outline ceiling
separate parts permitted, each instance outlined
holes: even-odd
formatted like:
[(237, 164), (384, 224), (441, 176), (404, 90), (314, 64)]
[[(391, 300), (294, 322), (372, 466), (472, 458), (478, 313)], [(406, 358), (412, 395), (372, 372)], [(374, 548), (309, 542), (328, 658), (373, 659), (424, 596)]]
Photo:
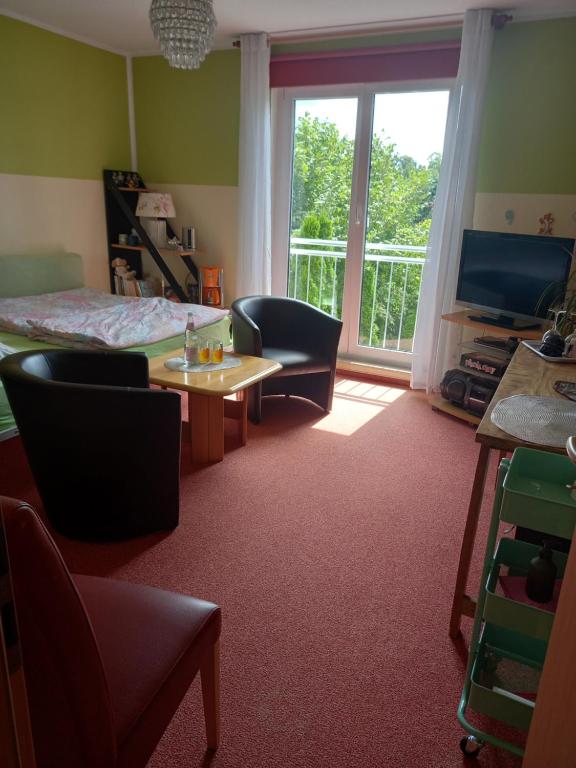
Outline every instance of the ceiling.
[[(213, 0), (218, 24), (216, 47), (225, 48), (241, 33), (263, 31), (289, 39), (321, 32), (329, 34), (372, 31), (387, 27), (407, 27), (422, 19), (426, 24), (458, 21), (466, 9), (481, 6), (480, 0), (353, 0), (230, 0)], [(128, 54), (151, 54), (159, 52), (148, 23), (149, 0), (0, 0), (0, 12), (107, 49)], [(513, 0), (515, 18), (541, 18), (574, 15), (576, 11), (574, 0)], [(487, 0), (486, 4), (493, 8), (510, 9), (510, 0)]]

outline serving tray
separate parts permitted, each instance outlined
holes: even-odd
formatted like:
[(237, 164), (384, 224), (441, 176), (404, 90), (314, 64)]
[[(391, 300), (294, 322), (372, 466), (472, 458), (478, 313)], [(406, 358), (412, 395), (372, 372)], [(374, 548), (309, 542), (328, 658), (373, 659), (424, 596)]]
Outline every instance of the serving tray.
[(549, 356), (544, 354), (539, 350), (543, 343), (544, 342), (525, 340), (521, 342), (530, 350), (543, 359), (549, 362), (555, 363), (574, 364), (576, 363), (576, 358), (570, 357), (563, 357), (565, 356), (557, 357)]
[(230, 356), (225, 353), (223, 361), (215, 364), (211, 363), (188, 365), (183, 357), (176, 357), (168, 359), (164, 364), (167, 369), (187, 373), (193, 373), (200, 372), (204, 373), (226, 369), (237, 367), (241, 365), (241, 359), (236, 357)]

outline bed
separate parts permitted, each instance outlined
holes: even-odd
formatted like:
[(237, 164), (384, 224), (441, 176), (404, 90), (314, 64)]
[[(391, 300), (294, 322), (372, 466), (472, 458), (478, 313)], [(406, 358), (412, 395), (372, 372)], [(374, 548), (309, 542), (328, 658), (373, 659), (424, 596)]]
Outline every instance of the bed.
[[(201, 335), (230, 344), (230, 321), (226, 312), (196, 305), (175, 305), (162, 299), (126, 299), (85, 288), (82, 259), (77, 253), (55, 253), (46, 255), (0, 256), (0, 304), (3, 308), (5, 321), (0, 328), (0, 357), (15, 351), (61, 347), (119, 349), (143, 352), (150, 358), (181, 349), (183, 345), (184, 318), (188, 308), (198, 313), (202, 324), (196, 331)], [(90, 317), (99, 318), (99, 327), (110, 330), (117, 324), (127, 326), (126, 312), (141, 309), (146, 322), (134, 322), (136, 343), (125, 347), (124, 342), (130, 337), (118, 338), (116, 333), (112, 334), (112, 346), (106, 346), (106, 339), (97, 335), (82, 336), (72, 332), (75, 319), (80, 317), (70, 302), (77, 302), (81, 311), (87, 308), (95, 310)], [(17, 435), (17, 429), (0, 381), (0, 441)], [(169, 323), (162, 328), (182, 329), (174, 334), (158, 340), (150, 340), (161, 334), (154, 325), (154, 319), (159, 316)], [(106, 307), (110, 308), (111, 316), (120, 323), (106, 321)], [(61, 338), (53, 334), (55, 326), (64, 332)], [(29, 318), (22, 311), (22, 304), (29, 307)], [(62, 309), (68, 305), (71, 309), (66, 312)]]

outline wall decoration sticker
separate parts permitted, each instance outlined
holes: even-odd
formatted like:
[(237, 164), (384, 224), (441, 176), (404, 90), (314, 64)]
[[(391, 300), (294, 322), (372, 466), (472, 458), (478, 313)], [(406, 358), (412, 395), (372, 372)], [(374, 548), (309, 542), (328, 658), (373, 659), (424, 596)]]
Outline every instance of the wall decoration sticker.
[(539, 220), (540, 227), (537, 234), (544, 235), (553, 235), (553, 227), (555, 219), (552, 213), (547, 213), (540, 217)]

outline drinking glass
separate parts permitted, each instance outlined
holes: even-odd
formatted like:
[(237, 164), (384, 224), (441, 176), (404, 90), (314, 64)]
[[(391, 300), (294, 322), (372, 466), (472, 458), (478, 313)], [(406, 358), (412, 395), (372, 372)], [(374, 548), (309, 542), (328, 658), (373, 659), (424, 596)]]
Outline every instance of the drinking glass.
[(198, 352), (198, 364), (208, 364), (210, 361), (210, 342), (202, 338), (199, 343)]
[(223, 345), (222, 341), (216, 340), (212, 340), (210, 347), (210, 362), (213, 364), (222, 364), (224, 355), (223, 350)]

